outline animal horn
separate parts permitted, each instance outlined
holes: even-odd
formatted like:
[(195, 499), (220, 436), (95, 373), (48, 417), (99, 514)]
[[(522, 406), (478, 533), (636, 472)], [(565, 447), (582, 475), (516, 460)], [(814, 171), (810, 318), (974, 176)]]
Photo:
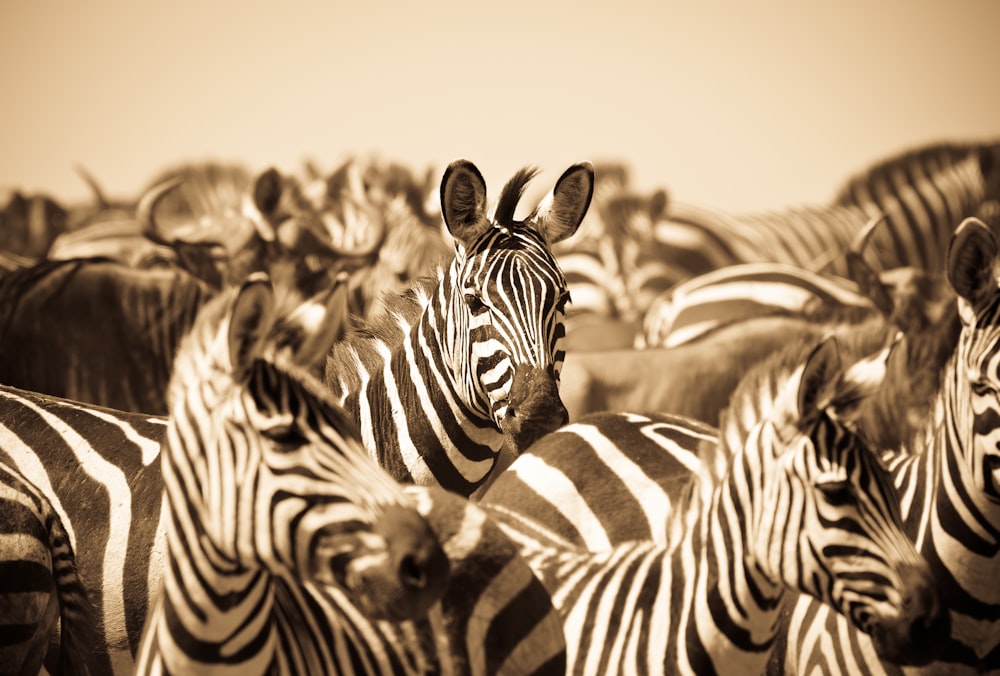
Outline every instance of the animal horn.
[(166, 246), (172, 246), (172, 242), (167, 240), (160, 231), (155, 219), (154, 213), (157, 205), (164, 196), (182, 183), (184, 178), (178, 177), (173, 177), (154, 186), (145, 192), (140, 199), (136, 211), (136, 219), (141, 226), (143, 235), (155, 243)]

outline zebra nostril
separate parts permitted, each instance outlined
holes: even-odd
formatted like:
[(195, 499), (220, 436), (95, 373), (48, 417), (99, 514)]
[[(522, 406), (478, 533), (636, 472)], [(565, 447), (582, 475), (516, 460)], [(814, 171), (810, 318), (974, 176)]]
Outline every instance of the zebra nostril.
[(410, 554), (403, 557), (399, 565), (399, 577), (401, 582), (407, 587), (413, 589), (424, 589), (427, 585), (427, 575), (425, 567), (420, 563), (415, 555)]

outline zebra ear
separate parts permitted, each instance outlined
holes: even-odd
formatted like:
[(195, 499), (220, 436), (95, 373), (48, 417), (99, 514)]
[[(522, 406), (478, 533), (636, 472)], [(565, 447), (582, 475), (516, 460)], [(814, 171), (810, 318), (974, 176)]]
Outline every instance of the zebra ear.
[(274, 217), (280, 203), (284, 186), (283, 178), (275, 168), (271, 167), (261, 173), (255, 178), (252, 188), (252, 198), (254, 207), (261, 213), (262, 219), (253, 219), (255, 228), (263, 241), (272, 242), (277, 238), (273, 228)]
[(825, 339), (813, 348), (805, 362), (799, 383), (798, 396), (798, 425), (801, 430), (812, 424), (830, 401), (830, 383), (836, 378), (841, 368), (840, 346), (834, 335)]
[(289, 346), (294, 363), (308, 370), (321, 365), (335, 343), (343, 338), (347, 331), (350, 323), (350, 315), (348, 307), (348, 274), (342, 273), (333, 286), (317, 294), (297, 308), (287, 319), (291, 329), (295, 331), (297, 340), (290, 341)]
[(263, 340), (269, 328), (269, 321), (274, 302), (272, 286), (269, 278), (263, 273), (252, 273), (238, 290), (230, 311), (227, 341), (232, 376), (238, 381), (245, 378), (253, 361), (261, 351)]
[(457, 160), (448, 165), (443, 177), (440, 190), (440, 199), (442, 215), (448, 229), (454, 239), (466, 247), (491, 227), (487, 214), (487, 195), (485, 182), (481, 174), (474, 164), (466, 160)]
[(589, 162), (582, 162), (573, 165), (559, 178), (551, 192), (546, 195), (529, 220), (535, 223), (541, 235), (550, 245), (570, 237), (579, 227), (589, 208), (593, 193), (595, 176), (593, 165)]
[(949, 246), (947, 262), (947, 280), (959, 297), (959, 313), (966, 322), (974, 321), (975, 310), (998, 291), (998, 272), (997, 268), (998, 248), (996, 237), (990, 228), (979, 219), (972, 217), (965, 219), (956, 229)]

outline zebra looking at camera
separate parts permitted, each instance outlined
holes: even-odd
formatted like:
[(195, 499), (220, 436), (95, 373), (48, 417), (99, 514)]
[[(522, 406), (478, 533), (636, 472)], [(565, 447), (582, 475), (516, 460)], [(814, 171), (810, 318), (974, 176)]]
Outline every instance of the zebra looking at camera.
[[(897, 662), (922, 663), (934, 656), (937, 635), (948, 624), (927, 566), (903, 532), (890, 478), (875, 453), (849, 428), (862, 403), (884, 375), (886, 352), (844, 367), (836, 340), (830, 339), (813, 348), (803, 362), (800, 352), (790, 352), (741, 387), (717, 438), (709, 428), (673, 416), (657, 420), (613, 413), (638, 430), (627, 443), (611, 436), (607, 449), (594, 443), (594, 452), (629, 482), (602, 494), (593, 482), (577, 488), (555, 479), (560, 457), (571, 473), (576, 456), (545, 453), (566, 443), (584, 455), (596, 435), (570, 433), (584, 424), (568, 426), (566, 435), (548, 435), (520, 456), (489, 490), (482, 503), (494, 511), (549, 589), (564, 619), (570, 663), (575, 673), (761, 673), (767, 664), (782, 614), (794, 603), (797, 590), (840, 612), (858, 629), (871, 635), (881, 654)], [(591, 504), (604, 515), (622, 511), (635, 527), (648, 527), (650, 539), (622, 541), (614, 531), (606, 538), (583, 535), (573, 544), (548, 527), (591, 522), (565, 518), (558, 509)], [(660, 462), (677, 465), (665, 474), (686, 477), (675, 500), (649, 493), (632, 501), (629, 494), (642, 486), (639, 473), (676, 441), (689, 457), (685, 465), (682, 452)], [(542, 486), (511, 485), (508, 479), (525, 482), (537, 478)]]
[(332, 350), (326, 366), (326, 384), (357, 421), (365, 447), (400, 481), (438, 485), (467, 496), (486, 481), (504, 444), (515, 453), (566, 421), (566, 412), (558, 394), (558, 377), (563, 360), (564, 314), (569, 298), (566, 281), (549, 247), (575, 233), (590, 205), (594, 173), (590, 163), (579, 163), (566, 170), (536, 209), (521, 222), (514, 219), (515, 209), (535, 169), (522, 169), (502, 188), (492, 220), (487, 213), (486, 185), (478, 169), (468, 161), (454, 161), (444, 173), (440, 190), (443, 219), (456, 243), (455, 258), (433, 278), (416, 283), (406, 295), (388, 301), (386, 308), (371, 326), (350, 334)]

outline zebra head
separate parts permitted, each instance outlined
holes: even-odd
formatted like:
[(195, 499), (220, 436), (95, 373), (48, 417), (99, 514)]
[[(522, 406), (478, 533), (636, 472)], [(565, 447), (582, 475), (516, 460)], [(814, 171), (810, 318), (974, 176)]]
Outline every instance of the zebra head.
[(240, 579), (277, 577), (293, 585), (309, 582), (321, 589), (346, 591), (362, 610), (376, 618), (403, 619), (421, 614), (443, 594), (449, 566), (439, 543), (408, 496), (368, 455), (357, 439), (353, 423), (310, 372), (342, 330), (328, 309), (342, 302), (333, 292), (325, 303), (305, 303), (286, 313), (267, 276), (257, 274), (213, 300), (201, 313), (178, 351), (169, 393), (171, 415), (163, 454), (164, 485), (176, 528), (170, 546), (187, 550), (182, 558), (204, 572)]
[(976, 218), (967, 218), (956, 229), (949, 249), (947, 274), (949, 283), (956, 293), (962, 328), (955, 354), (958, 363), (943, 384), (951, 410), (947, 433), (961, 451), (963, 463), (956, 470), (955, 483), (969, 488), (963, 491), (971, 501), (981, 503), (984, 496), (989, 504), (980, 504), (978, 508), (993, 515), (992, 524), (1000, 521), (1000, 435), (1000, 243), (994, 230)]
[(590, 162), (577, 163), (565, 171), (536, 209), (523, 221), (514, 220), (515, 208), (528, 182), (538, 171), (522, 168), (503, 188), (492, 220), (488, 217), (486, 187), (482, 175), (472, 163), (461, 159), (449, 165), (442, 180), (440, 195), (443, 219), (456, 243), (456, 254), (440, 288), (452, 297), (444, 299), (445, 351), (458, 369), (467, 405), (504, 432), (506, 442), (515, 453), (567, 421), (567, 413), (558, 394), (557, 382), (564, 357), (563, 348), (565, 307), (569, 299), (566, 280), (551, 251), (551, 246), (575, 233), (590, 206), (595, 173)]
[(721, 425), (732, 448), (734, 420), (750, 420), (763, 399), (765, 413), (748, 429), (741, 446), (744, 466), (729, 474), (737, 495), (748, 496), (751, 512), (746, 518), (747, 556), (755, 562), (765, 580), (810, 594), (839, 611), (860, 630), (869, 633), (881, 657), (902, 664), (924, 663), (935, 654), (948, 631), (948, 615), (938, 594), (928, 567), (902, 529), (896, 494), (890, 476), (875, 453), (851, 428), (863, 402), (883, 381), (890, 347), (845, 369), (841, 365), (840, 346), (830, 337), (811, 350), (806, 362), (765, 372), (750, 398), (737, 391)]

